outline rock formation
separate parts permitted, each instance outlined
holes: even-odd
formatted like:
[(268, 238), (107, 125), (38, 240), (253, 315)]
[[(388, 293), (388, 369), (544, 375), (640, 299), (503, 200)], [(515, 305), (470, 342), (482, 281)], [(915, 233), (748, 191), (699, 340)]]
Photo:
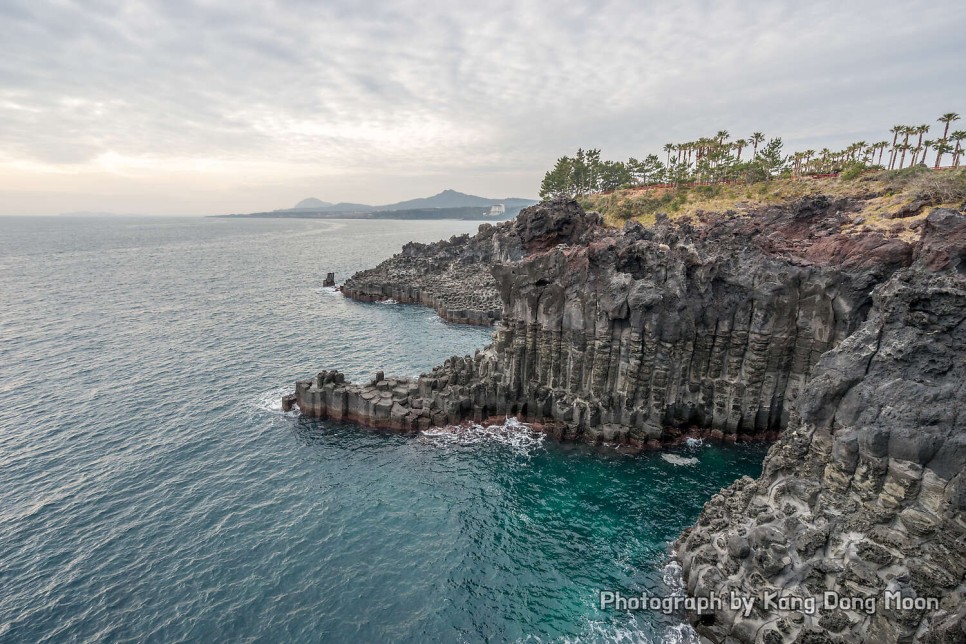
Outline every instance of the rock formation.
[(401, 252), (372, 269), (355, 273), (341, 288), (345, 296), (362, 301), (381, 301), (391, 299), (401, 303), (423, 305), (435, 309), (440, 317), (452, 322), (481, 325), (489, 325), (500, 319), (500, 304), (492, 275), (488, 269), (493, 257), (493, 225), (482, 224), (476, 236), (463, 235), (431, 244), (412, 242), (406, 244)]
[[(966, 393), (966, 218), (950, 211), (938, 211), (929, 216), (914, 266), (900, 271), (875, 290), (870, 318), (840, 345), (823, 356), (794, 412), (789, 428), (767, 456), (763, 474), (757, 481), (745, 477), (710, 500), (696, 524), (678, 544), (688, 591), (699, 596), (737, 594), (759, 598), (766, 594), (814, 600), (813, 610), (766, 610), (760, 601), (750, 616), (728, 607), (698, 618), (698, 630), (712, 642), (855, 641), (874, 642), (966, 642)], [(875, 602), (843, 611), (825, 593)]]
[[(763, 213), (756, 220), (728, 219), (699, 226), (666, 222), (649, 229), (632, 223), (620, 231), (603, 226), (598, 215), (584, 213), (575, 202), (559, 202), (530, 207), (515, 220), (498, 226), (484, 225), (475, 237), (464, 236), (431, 245), (413, 244), (375, 269), (354, 275), (342, 289), (347, 296), (367, 299), (391, 297), (401, 302), (435, 303), (449, 318), (474, 321), (502, 317), (493, 345), (471, 357), (454, 357), (408, 386), (419, 394), (392, 398), (395, 414), (371, 411), (364, 402), (398, 386), (350, 385), (333, 376), (325, 383), (300, 382), (297, 401), (304, 413), (352, 419), (369, 425), (412, 430), (438, 418), (448, 423), (511, 414), (534, 421), (565, 438), (616, 441), (637, 446), (674, 437), (681, 430), (699, 428), (716, 436), (775, 436), (787, 423), (791, 406), (820, 355), (843, 340), (859, 326), (871, 305), (870, 288), (911, 260), (912, 248), (901, 240), (872, 236), (860, 240), (830, 233), (813, 244), (815, 233), (846, 219), (841, 204), (811, 198), (790, 209)], [(474, 309), (460, 302), (457, 295), (487, 301), (498, 295), (501, 304)], [(483, 293), (467, 293), (467, 284), (476, 285)]]
[[(545, 203), (525, 210), (516, 220), (433, 245), (412, 244), (376, 269), (354, 275), (343, 290), (351, 297), (419, 302), (437, 307), (445, 317), (475, 321), (500, 319), (493, 344), (471, 356), (452, 358), (415, 380), (377, 374), (369, 383), (349, 384), (337, 370), (298, 383), (284, 407), (298, 405), (303, 414), (398, 430), (415, 430), (509, 414), (528, 420), (557, 438), (618, 442), (637, 447), (672, 440), (686, 432), (730, 438), (783, 435), (770, 451), (760, 480), (742, 479), (710, 500), (697, 523), (676, 544), (689, 594), (721, 596), (731, 591), (759, 599), (747, 617), (727, 607), (694, 617), (699, 632), (710, 642), (857, 641), (963, 642), (966, 637), (966, 472), (966, 216), (937, 209), (926, 220), (916, 245), (882, 233), (845, 234), (851, 204), (810, 197), (788, 207), (767, 208), (750, 216), (707, 216), (698, 221), (661, 222), (648, 229), (632, 222), (616, 231), (572, 202)], [(824, 597), (823, 592), (878, 602), (876, 609), (832, 609), (820, 601), (814, 611), (776, 609), (762, 604), (765, 590), (801, 600)], [(895, 601), (902, 608), (886, 609), (886, 593)]]

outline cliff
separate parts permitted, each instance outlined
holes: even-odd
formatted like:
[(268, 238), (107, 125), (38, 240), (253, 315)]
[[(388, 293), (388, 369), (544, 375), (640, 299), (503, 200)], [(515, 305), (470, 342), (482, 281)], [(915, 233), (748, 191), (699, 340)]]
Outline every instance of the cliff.
[(464, 236), (430, 245), (412, 244), (377, 268), (354, 275), (343, 287), (343, 294), (360, 299), (391, 299), (431, 305), (449, 320), (483, 322), (502, 318), (492, 345), (473, 356), (455, 357), (414, 381), (377, 379), (367, 384), (346, 384), (336, 371), (298, 384), (294, 400), (305, 414), (354, 420), (374, 426), (405, 430), (511, 414), (541, 424), (546, 431), (561, 438), (614, 441), (635, 446), (676, 439), (684, 431), (731, 438), (750, 436), (774, 437), (787, 425), (790, 411), (820, 356), (859, 328), (871, 307), (870, 289), (913, 260), (913, 246), (881, 234), (854, 236), (839, 232), (848, 220), (848, 204), (811, 197), (786, 208), (767, 208), (751, 217), (709, 219), (701, 222), (662, 222), (650, 228), (631, 222), (622, 231), (604, 226), (598, 215), (586, 213), (574, 202), (555, 202), (527, 208), (516, 220), (495, 226), (483, 225), (475, 237)]
[[(951, 211), (936, 211), (928, 217), (913, 267), (901, 270), (875, 290), (869, 319), (853, 334), (822, 357), (780, 441), (770, 450), (760, 479), (743, 478), (708, 502), (696, 525), (677, 543), (689, 594), (701, 596), (739, 594), (760, 598), (765, 593), (814, 601), (813, 610), (765, 610), (760, 603), (749, 616), (725, 607), (696, 619), (698, 631), (712, 642), (855, 641), (880, 642), (966, 642), (966, 412), (966, 218)], [(843, 611), (826, 592), (864, 602)]]

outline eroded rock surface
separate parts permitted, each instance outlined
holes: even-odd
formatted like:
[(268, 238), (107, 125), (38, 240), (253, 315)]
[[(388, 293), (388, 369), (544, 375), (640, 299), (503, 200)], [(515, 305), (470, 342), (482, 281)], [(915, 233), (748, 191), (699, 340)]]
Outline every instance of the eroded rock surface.
[[(872, 314), (859, 330), (822, 357), (799, 402), (788, 429), (767, 456), (760, 479), (743, 478), (708, 502), (698, 521), (677, 544), (689, 594), (700, 596), (737, 594), (760, 599), (749, 617), (727, 607), (697, 621), (699, 632), (713, 642), (839, 641), (844, 642), (966, 642), (966, 311), (966, 218), (947, 210), (930, 215), (913, 267), (902, 270), (875, 290)], [(800, 610), (765, 610), (761, 598), (767, 593), (815, 601), (815, 614)], [(832, 608), (825, 593), (874, 602), (875, 610)], [(938, 607), (924, 605), (926, 598), (938, 600)]]
[(401, 303), (418, 304), (434, 308), (441, 317), (452, 322), (483, 325), (493, 324), (502, 317), (501, 301), (491, 269), (496, 263), (518, 261), (528, 253), (564, 241), (577, 243), (593, 228), (600, 226), (600, 219), (576, 216), (580, 206), (570, 203), (551, 208), (541, 205), (530, 208), (527, 215), (498, 225), (482, 224), (476, 236), (465, 234), (431, 244), (411, 242), (403, 246), (402, 251), (374, 268), (356, 273), (341, 288), (345, 296), (362, 301), (380, 301), (391, 299)]

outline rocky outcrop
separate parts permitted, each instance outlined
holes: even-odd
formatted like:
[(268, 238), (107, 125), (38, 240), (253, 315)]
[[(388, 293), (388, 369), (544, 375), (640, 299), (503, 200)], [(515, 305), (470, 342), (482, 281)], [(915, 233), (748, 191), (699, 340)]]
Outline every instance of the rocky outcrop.
[[(693, 221), (611, 229), (570, 201), (528, 208), (514, 222), (481, 228), (479, 235), (428, 246), (411, 246), (374, 272), (355, 275), (348, 291), (408, 301), (401, 290), (409, 283), (443, 292), (444, 275), (489, 273), (485, 298), (499, 297), (500, 321), (492, 345), (471, 356), (454, 357), (415, 380), (377, 375), (368, 383), (349, 384), (337, 370), (300, 382), (285, 403), (319, 418), (346, 419), (376, 427), (410, 431), (510, 414), (535, 423), (539, 429), (558, 438), (616, 442), (637, 447), (676, 439), (686, 432), (733, 439), (755, 436), (777, 437), (758, 480), (744, 478), (709, 500), (697, 524), (676, 543), (689, 594), (702, 596), (735, 594), (756, 600), (747, 614), (725, 605), (693, 618), (700, 633), (709, 642), (962, 642), (966, 636), (966, 406), (966, 217), (953, 211), (935, 210), (925, 221), (916, 245), (879, 233), (852, 235), (843, 232), (850, 204), (818, 198), (742, 216), (705, 216)], [(851, 603), (847, 608), (829, 605), (833, 596)], [(767, 592), (790, 603), (766, 604)]]
[[(368, 298), (388, 297), (414, 302), (457, 287), (453, 275), (490, 275), (481, 292), (464, 297), (490, 298), (490, 289), (499, 296), (501, 322), (492, 345), (471, 357), (455, 357), (404, 387), (416, 393), (392, 398), (393, 415), (356, 401), (385, 398), (377, 380), (367, 385), (347, 385), (337, 378), (301, 382), (295, 395), (303, 412), (324, 417), (352, 418), (369, 425), (413, 430), (437, 418), (449, 423), (512, 414), (544, 425), (548, 431), (570, 439), (617, 441), (635, 446), (672, 439), (683, 431), (703, 432), (719, 437), (774, 436), (786, 426), (791, 408), (819, 357), (857, 329), (871, 306), (870, 288), (912, 259), (911, 245), (874, 235), (858, 240), (834, 233), (835, 222), (847, 220), (842, 204), (811, 198), (789, 209), (763, 212), (759, 217), (688, 223), (664, 222), (650, 229), (632, 223), (620, 231), (603, 226), (599, 216), (583, 212), (574, 202), (554, 202), (526, 209), (516, 220), (497, 226), (483, 225), (476, 237), (460, 237), (428, 246), (412, 244), (376, 269), (353, 276), (342, 289), (348, 296)], [(460, 307), (457, 318), (483, 319)]]
[[(696, 525), (677, 544), (689, 594), (700, 596), (743, 596), (757, 599), (750, 614), (724, 606), (703, 616), (694, 615), (698, 631), (711, 642), (857, 641), (878, 642), (966, 642), (966, 329), (966, 218), (948, 210), (929, 215), (913, 268), (904, 269), (876, 289), (870, 318), (841, 344), (824, 355), (796, 407), (788, 430), (769, 452), (760, 479), (743, 478), (708, 502)], [(792, 599), (786, 611), (767, 606), (763, 599), (769, 594)], [(840, 598), (856, 602), (844, 609)]]
[(491, 269), (497, 263), (521, 260), (528, 253), (563, 241), (578, 242), (589, 232), (587, 227), (600, 226), (599, 218), (588, 219), (574, 216), (579, 208), (576, 204), (564, 204), (553, 209), (542, 205), (530, 208), (527, 215), (498, 225), (482, 224), (476, 236), (462, 235), (431, 244), (411, 242), (403, 246), (402, 251), (374, 268), (356, 273), (340, 289), (345, 296), (362, 301), (383, 301), (391, 299), (400, 303), (423, 305), (435, 309), (442, 318), (452, 322), (482, 325), (491, 325), (502, 318), (501, 301)]

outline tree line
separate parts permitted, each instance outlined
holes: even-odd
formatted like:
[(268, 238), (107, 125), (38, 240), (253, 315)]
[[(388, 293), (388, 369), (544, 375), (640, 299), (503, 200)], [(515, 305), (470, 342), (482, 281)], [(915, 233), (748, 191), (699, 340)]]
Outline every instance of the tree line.
[[(888, 140), (872, 143), (858, 141), (841, 150), (807, 150), (784, 155), (782, 138), (767, 139), (762, 132), (754, 132), (749, 137), (732, 140), (727, 130), (689, 142), (664, 144), (662, 156), (650, 154), (640, 160), (632, 157), (625, 161), (602, 160), (600, 149), (578, 150), (574, 156), (562, 156), (543, 178), (540, 189), (541, 198), (560, 196), (571, 197), (632, 187), (698, 185), (722, 183), (752, 183), (782, 176), (794, 177), (822, 175), (876, 168), (903, 169), (909, 153), (909, 166), (926, 165), (927, 152), (935, 152), (934, 168), (939, 168), (945, 155), (950, 155), (953, 167), (960, 167), (966, 131), (949, 131), (951, 124), (961, 117), (950, 111), (937, 120), (944, 125), (942, 137), (932, 140), (923, 138), (931, 130), (928, 124), (915, 126), (897, 125), (890, 130), (894, 135), (891, 145)], [(890, 153), (885, 165), (882, 160), (887, 149)]]

